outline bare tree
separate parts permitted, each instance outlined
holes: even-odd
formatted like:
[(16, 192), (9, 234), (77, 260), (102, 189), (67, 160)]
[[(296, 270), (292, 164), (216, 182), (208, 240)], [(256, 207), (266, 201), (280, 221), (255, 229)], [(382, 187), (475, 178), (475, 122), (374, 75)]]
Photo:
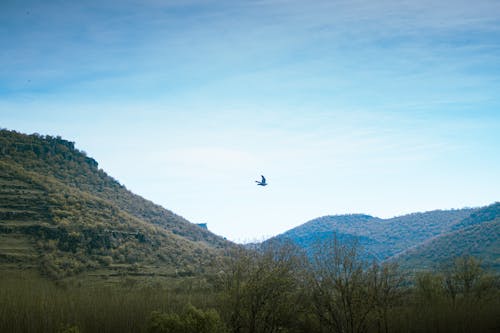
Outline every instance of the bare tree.
[(462, 256), (454, 259), (452, 263), (441, 267), (441, 271), (443, 276), (443, 288), (446, 294), (452, 301), (453, 306), (456, 307), (457, 298), (460, 297), (467, 305), (482, 300), (494, 286), (494, 277), (486, 272), (481, 266), (481, 261), (471, 256)]
[(246, 251), (242, 250), (236, 253), (225, 276), (225, 288), (227, 311), (230, 315), (229, 321), (232, 331), (236, 333), (245, 332), (253, 333), (264, 332), (269, 333), (280, 332), (292, 325), (296, 317), (298, 303), (295, 300), (299, 274), (295, 274), (300, 267), (299, 258), (296, 254), (297, 249), (289, 244), (272, 244), (260, 251)]
[(369, 279), (369, 289), (373, 304), (377, 320), (377, 326), (378, 332), (389, 333), (389, 311), (401, 301), (404, 289), (403, 287), (404, 279), (404, 275), (400, 272), (397, 264), (393, 263), (387, 263), (379, 264), (374, 262), (368, 271)]
[(319, 318), (322, 327), (334, 332), (345, 333), (359, 333), (367, 331), (367, 325), (368, 315), (373, 308), (373, 299), (370, 295), (368, 284), (368, 275), (364, 269), (364, 265), (358, 255), (357, 244), (340, 244), (336, 238), (319, 242), (311, 259), (311, 283), (313, 302), (316, 314)]

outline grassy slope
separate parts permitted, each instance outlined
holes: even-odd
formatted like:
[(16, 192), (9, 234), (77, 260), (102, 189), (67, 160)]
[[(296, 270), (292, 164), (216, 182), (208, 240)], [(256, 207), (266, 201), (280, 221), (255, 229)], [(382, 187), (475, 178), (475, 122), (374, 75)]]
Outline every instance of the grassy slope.
[(181, 217), (132, 193), (97, 167), (96, 162), (74, 148), (73, 143), (58, 138), (31, 136), (2, 130), (0, 136), (0, 236), (2, 240), (0, 247), (0, 263), (4, 269), (38, 267), (44, 274), (54, 277), (62, 277), (92, 271), (108, 274), (124, 273), (143, 274), (193, 274), (213, 265), (214, 261), (219, 260), (224, 249), (233, 245), (223, 239), (187, 221)]

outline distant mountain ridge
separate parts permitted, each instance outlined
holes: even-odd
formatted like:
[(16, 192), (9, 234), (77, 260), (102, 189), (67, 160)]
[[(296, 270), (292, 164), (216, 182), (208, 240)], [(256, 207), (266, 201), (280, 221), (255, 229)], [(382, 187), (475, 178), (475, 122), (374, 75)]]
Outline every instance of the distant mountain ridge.
[(273, 238), (266, 242), (289, 240), (310, 252), (316, 241), (335, 237), (342, 242), (357, 242), (365, 259), (378, 261), (399, 260), (407, 268), (429, 267), (439, 262), (457, 255), (472, 254), (482, 258), (487, 265), (500, 269), (500, 232), (499, 228), (500, 208), (500, 203), (496, 203), (486, 207), (449, 210), (438, 210), (421, 213), (414, 213), (387, 219), (383, 219), (362, 214), (327, 216), (314, 219)]
[(190, 274), (208, 267), (221, 256), (224, 249), (235, 245), (226, 240), (143, 198), (132, 193), (98, 167), (98, 163), (83, 152), (75, 149), (74, 143), (58, 137), (22, 134), (14, 131), (0, 130), (0, 263), (23, 264), (40, 268), (46, 274), (53, 277), (62, 277), (90, 270), (104, 269), (113, 271), (138, 270), (167, 274), (182, 272)]
[(467, 255), (471, 255), (482, 259), (485, 266), (494, 270), (500, 271), (500, 203), (496, 203), (477, 210), (459, 223), (453, 226), (451, 231), (429, 239), (426, 241), (397, 255), (394, 259), (400, 263), (403, 268), (411, 268), (416, 266), (428, 269), (432, 269), (437, 263), (450, 261), (453, 257)]

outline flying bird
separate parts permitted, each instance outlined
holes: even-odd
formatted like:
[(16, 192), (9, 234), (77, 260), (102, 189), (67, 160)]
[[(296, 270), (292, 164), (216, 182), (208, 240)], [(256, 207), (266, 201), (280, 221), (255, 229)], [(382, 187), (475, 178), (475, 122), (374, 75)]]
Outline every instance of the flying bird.
[(269, 184), (266, 181), (266, 179), (262, 174), (261, 177), (261, 181), (254, 181), (256, 182), (258, 186), (265, 186)]

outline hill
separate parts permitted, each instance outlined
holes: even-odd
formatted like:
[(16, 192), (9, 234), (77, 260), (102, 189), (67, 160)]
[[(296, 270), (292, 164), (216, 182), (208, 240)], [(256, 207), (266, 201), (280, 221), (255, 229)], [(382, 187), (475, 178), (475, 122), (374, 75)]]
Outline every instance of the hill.
[(484, 258), (486, 263), (496, 267), (500, 246), (500, 235), (496, 219), (500, 216), (498, 212), (500, 203), (481, 208), (469, 208), (453, 210), (439, 210), (421, 213), (415, 213), (388, 219), (383, 219), (361, 214), (326, 216), (315, 219), (268, 240), (270, 242), (288, 239), (310, 252), (316, 241), (335, 237), (342, 242), (357, 242), (365, 259), (382, 261), (393, 260), (402, 260), (407, 268), (426, 267), (456, 255), (473, 254)]
[(234, 244), (133, 193), (98, 167), (98, 163), (83, 152), (76, 149), (74, 143), (61, 138), (36, 134), (28, 135), (0, 129), (0, 263), (3, 267), (36, 268), (48, 276), (58, 278), (91, 271), (106, 274), (116, 274), (126, 272), (138, 274), (193, 274), (204, 270), (220, 258), (224, 249)]
[(403, 268), (409, 268), (418, 267), (428, 269), (435, 268), (436, 263), (445, 262), (450, 262), (451, 258), (459, 256), (470, 255), (477, 257), (482, 261), (483, 265), (496, 271), (500, 271), (500, 202), (478, 210), (462, 221), (453, 227), (451, 232), (443, 234), (422, 243), (415, 247), (401, 253), (393, 259), (398, 261)]

